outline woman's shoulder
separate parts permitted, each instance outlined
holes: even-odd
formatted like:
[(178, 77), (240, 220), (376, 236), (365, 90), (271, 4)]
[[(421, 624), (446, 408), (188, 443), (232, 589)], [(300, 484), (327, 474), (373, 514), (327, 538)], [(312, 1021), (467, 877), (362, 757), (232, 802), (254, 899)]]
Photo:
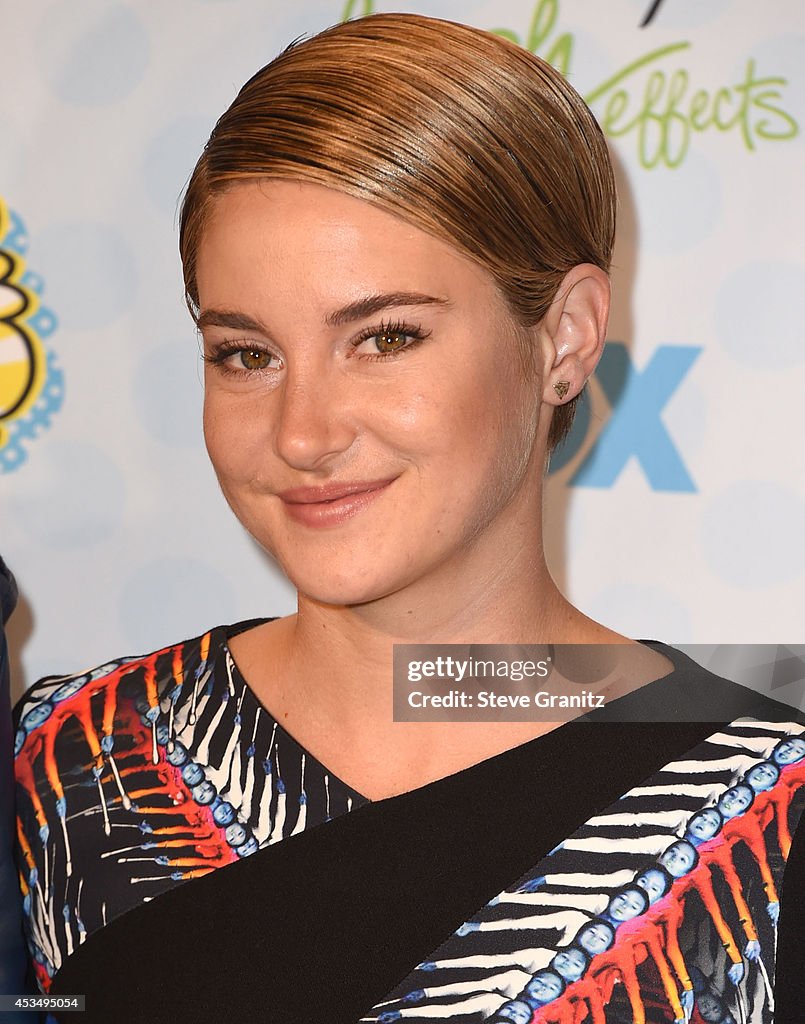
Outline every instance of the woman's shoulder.
[[(221, 701), (228, 689), (226, 641), (239, 627), (218, 626), (190, 639), (167, 645), (144, 655), (126, 655), (74, 674), (39, 679), (15, 706), (15, 769), (18, 854), (24, 871), (20, 878), (27, 937), (40, 987), (45, 991), (66, 957), (89, 935), (137, 903), (125, 847), (140, 843), (150, 852), (150, 836), (157, 828), (173, 826), (171, 807), (190, 802), (179, 779), (181, 761), (167, 752), (169, 748), (189, 759), (182, 744), (172, 737)], [(169, 861), (169, 850), (152, 861), (151, 891), (172, 886), (183, 873)], [(53, 892), (65, 893), (64, 911), (69, 917), (53, 912)], [(209, 825), (189, 814), (187, 829)]]
[(197, 636), (171, 644), (145, 654), (121, 656), (72, 674), (44, 676), (26, 690), (13, 709), (12, 716), (15, 732), (15, 757), (28, 748), (41, 747), (41, 742), (49, 733), (58, 732), (69, 719), (76, 719), (84, 730), (97, 735), (85, 737), (93, 753), (98, 743), (104, 750), (104, 737), (116, 729), (118, 705), (124, 702), (133, 703), (138, 713), (148, 718), (156, 718), (161, 700), (191, 684), (196, 685), (211, 669), (228, 638), (250, 624), (239, 623), (214, 627)]

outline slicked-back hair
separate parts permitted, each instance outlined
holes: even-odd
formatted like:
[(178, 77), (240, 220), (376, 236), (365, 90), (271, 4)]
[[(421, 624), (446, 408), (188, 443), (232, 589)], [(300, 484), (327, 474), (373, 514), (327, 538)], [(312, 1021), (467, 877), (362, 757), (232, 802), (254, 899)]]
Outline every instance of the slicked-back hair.
[[(515, 327), (530, 328), (543, 319), (565, 274), (576, 265), (589, 262), (608, 272), (614, 238), (616, 198), (613, 172), (603, 134), (583, 100), (556, 69), (532, 53), (499, 36), (468, 26), (416, 14), (374, 14), (336, 25), (308, 39), (295, 42), (250, 79), (218, 121), (189, 180), (181, 210), (180, 244), (187, 304), (195, 317), (198, 313), (196, 258), (209, 208), (215, 197), (239, 182), (264, 179), (289, 179), (322, 185), (369, 202), (454, 247), (491, 274), (512, 315)], [(576, 399), (555, 410), (548, 444), (551, 449), (568, 433)], [(518, 332), (524, 371), (534, 371), (537, 357), (523, 330)]]

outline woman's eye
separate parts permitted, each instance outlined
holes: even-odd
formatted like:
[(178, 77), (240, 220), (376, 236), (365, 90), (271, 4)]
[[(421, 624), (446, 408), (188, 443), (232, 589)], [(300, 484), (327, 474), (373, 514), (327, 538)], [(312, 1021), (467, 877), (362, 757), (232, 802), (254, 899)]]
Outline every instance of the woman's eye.
[(378, 352), (389, 353), (398, 351), (406, 347), (406, 345), (411, 336), (401, 331), (385, 331), (375, 335), (371, 340), (374, 342)]
[(361, 359), (378, 360), (392, 358), (396, 355), (409, 351), (417, 346), (429, 336), (429, 332), (424, 332), (421, 328), (402, 324), (368, 328), (354, 343), (358, 349), (363, 349), (367, 344), (369, 349), (361, 353)]
[(268, 368), (274, 356), (270, 353), (259, 349), (241, 349), (234, 356), (236, 363), (240, 363), (243, 368), (249, 370), (260, 370)]
[(281, 368), (281, 361), (278, 356), (267, 350), (252, 346), (222, 347), (218, 352), (205, 357), (205, 361), (220, 368), (223, 372), (234, 373), (242, 373), (259, 372), (264, 370)]

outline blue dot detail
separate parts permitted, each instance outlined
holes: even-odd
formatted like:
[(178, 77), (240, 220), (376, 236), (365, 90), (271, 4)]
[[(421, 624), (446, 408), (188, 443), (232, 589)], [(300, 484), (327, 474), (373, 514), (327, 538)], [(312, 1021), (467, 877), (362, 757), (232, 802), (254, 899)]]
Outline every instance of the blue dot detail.
[(132, 386), (134, 404), (145, 430), (163, 445), (173, 448), (203, 450), (202, 418), (203, 398), (203, 386), (200, 375), (198, 346), (188, 330), (188, 337), (145, 352), (133, 375)]
[[(189, 556), (164, 556), (140, 565), (124, 582), (121, 590), (119, 610), (123, 631), (133, 649), (152, 649), (157, 643), (174, 641), (177, 635), (192, 635), (213, 623), (225, 621), (236, 601), (236, 593), (230, 580), (211, 563)], [(206, 685), (211, 688), (212, 676)]]
[(709, 503), (703, 514), (701, 535), (703, 556), (714, 573), (728, 585), (750, 589), (786, 584), (805, 573), (805, 546), (801, 542), (802, 527), (805, 522), (805, 502), (798, 493), (773, 481), (755, 480), (739, 480), (729, 485)]
[(125, 486), (120, 468), (109, 456), (96, 446), (85, 442), (52, 440), (41, 448), (35, 465), (26, 470), (27, 486), (9, 496), (10, 511), (19, 525), (37, 544), (49, 549), (71, 549), (92, 548), (111, 537), (122, 525), (124, 513)]
[[(130, 94), (142, 80), (149, 63), (150, 45), (148, 33), (141, 19), (130, 7), (119, 3), (105, 5), (91, 21), (83, 10), (81, 19), (76, 18), (72, 5), (51, 7), (39, 38), (43, 41), (40, 59), (43, 73), (54, 93), (65, 102), (78, 106), (99, 106), (117, 103)], [(81, 34), (77, 35), (73, 28), (77, 21), (82, 25)]]
[(792, 296), (805, 295), (805, 265), (777, 262), (757, 262), (740, 267), (725, 279), (718, 291), (715, 310), (718, 335), (722, 348), (738, 362), (755, 369), (766, 369), (775, 372), (805, 363), (805, 329), (802, 318), (792, 303)]
[(119, 231), (107, 224), (81, 221), (55, 224), (42, 230), (32, 241), (32, 256), (38, 270), (47, 282), (49, 305), (58, 310), (60, 321), (65, 328), (92, 329), (106, 327), (131, 307), (136, 296), (138, 275), (136, 262), (128, 242)]

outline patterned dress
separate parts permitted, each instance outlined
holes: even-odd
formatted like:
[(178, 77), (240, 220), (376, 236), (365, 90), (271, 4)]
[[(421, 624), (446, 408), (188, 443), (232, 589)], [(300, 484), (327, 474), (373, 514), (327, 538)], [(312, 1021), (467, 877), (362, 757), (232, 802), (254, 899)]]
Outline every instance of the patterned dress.
[(525, 744), (401, 796), (371, 802), (336, 777), (287, 733), (253, 694), (230, 655), (227, 640), (253, 623), (219, 628), (145, 657), (120, 659), (79, 675), (41, 680), (15, 709), (18, 860), (29, 950), (42, 992), (87, 995), (82, 1021), (255, 1021), (347, 1024), (519, 1022), (523, 1024), (801, 1024), (805, 839), (797, 827), (805, 801), (805, 719), (791, 708), (710, 674), (673, 648), (650, 643), (676, 666), (668, 675)]

